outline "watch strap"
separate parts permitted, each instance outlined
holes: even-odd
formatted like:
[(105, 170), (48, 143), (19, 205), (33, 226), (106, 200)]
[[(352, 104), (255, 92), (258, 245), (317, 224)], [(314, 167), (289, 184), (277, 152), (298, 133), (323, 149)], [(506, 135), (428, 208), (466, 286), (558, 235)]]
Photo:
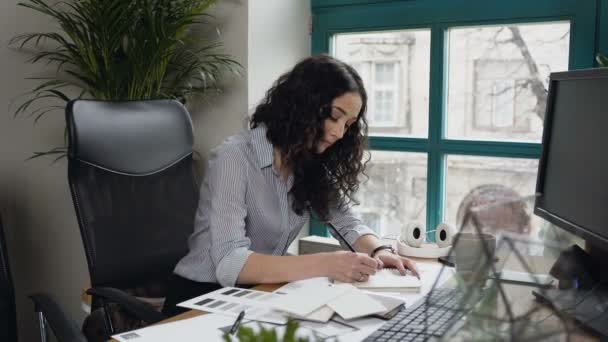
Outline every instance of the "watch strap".
[(390, 250), (391, 253), (395, 254), (395, 251), (391, 245), (382, 245), (377, 247), (370, 253), (370, 257), (374, 258), (377, 253), (382, 250)]

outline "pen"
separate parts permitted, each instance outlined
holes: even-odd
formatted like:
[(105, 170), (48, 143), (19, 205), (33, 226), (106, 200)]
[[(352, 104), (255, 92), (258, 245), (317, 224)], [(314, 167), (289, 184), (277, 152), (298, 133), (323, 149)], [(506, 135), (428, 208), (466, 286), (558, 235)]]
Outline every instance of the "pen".
[(414, 263), (413, 267), (414, 269), (410, 271), (414, 271), (413, 272), (419, 281), (421, 279), (419, 273), (419, 272), (416, 266), (415, 265)]
[(355, 252), (356, 252), (354, 249), (341, 234), (338, 230), (331, 222), (327, 222), (328, 226), (333, 230), (339, 239), (340, 240), (347, 246), (350, 251)]
[[(356, 252), (354, 249), (346, 240), (341, 234), (335, 226), (330, 222), (326, 222), (329, 227), (333, 230), (338, 238), (348, 247), (350, 251), (355, 252)], [(418, 271), (414, 265), (414, 269), (411, 270), (420, 281), (420, 277)]]
[(239, 314), (236, 320), (232, 326), (229, 332), (230, 335), (234, 335), (238, 329), (243, 318), (245, 314), (245, 312), (243, 309)]

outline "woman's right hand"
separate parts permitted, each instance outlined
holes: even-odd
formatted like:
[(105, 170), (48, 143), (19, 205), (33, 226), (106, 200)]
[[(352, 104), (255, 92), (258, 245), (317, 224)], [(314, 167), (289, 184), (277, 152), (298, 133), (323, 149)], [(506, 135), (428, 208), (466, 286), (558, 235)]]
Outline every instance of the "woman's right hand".
[(333, 280), (350, 283), (367, 281), (370, 275), (374, 275), (379, 267), (380, 267), (377, 260), (363, 253), (358, 253), (346, 251), (337, 251), (339, 252), (324, 253), (322, 262), (324, 269), (324, 275)]

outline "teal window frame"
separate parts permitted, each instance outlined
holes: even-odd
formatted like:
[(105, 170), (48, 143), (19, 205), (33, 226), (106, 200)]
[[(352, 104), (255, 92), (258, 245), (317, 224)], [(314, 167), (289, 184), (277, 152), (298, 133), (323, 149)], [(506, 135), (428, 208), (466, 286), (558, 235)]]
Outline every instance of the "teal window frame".
[[(444, 204), (445, 156), (452, 155), (483, 156), (538, 159), (541, 152), (541, 143), (527, 143), (492, 141), (457, 140), (445, 138), (446, 79), (447, 71), (445, 67), (447, 58), (446, 34), (449, 28), (462, 26), (525, 23), (568, 20), (571, 24), (569, 60), (569, 70), (594, 67), (596, 52), (608, 50), (608, 25), (599, 25), (608, 19), (608, 0), (510, 0), (506, 1), (472, 0), (311, 0), (312, 23), (312, 54), (330, 53), (332, 35), (340, 33), (425, 28), (431, 30), (431, 49), (429, 103), (429, 124), (428, 139), (372, 136), (369, 140), (369, 150), (412, 152), (425, 152), (428, 157), (427, 182), (427, 227), (435, 227), (442, 221)], [(326, 226), (313, 219), (310, 226), (310, 233), (314, 235), (329, 236)], [(428, 238), (435, 239), (430, 228)]]

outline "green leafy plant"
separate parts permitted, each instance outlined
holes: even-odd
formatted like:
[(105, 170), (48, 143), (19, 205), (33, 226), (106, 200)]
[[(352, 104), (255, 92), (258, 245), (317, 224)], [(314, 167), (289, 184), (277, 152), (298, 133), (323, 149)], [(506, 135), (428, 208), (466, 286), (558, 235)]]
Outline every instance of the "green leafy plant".
[[(299, 323), (294, 320), (288, 320), (283, 336), (279, 337), (275, 328), (268, 329), (260, 325), (257, 333), (251, 328), (243, 326), (239, 327), (235, 337), (228, 334), (224, 334), (223, 339), (227, 342), (235, 341), (244, 342), (310, 342), (309, 338), (299, 337), (296, 336), (296, 332), (299, 327)], [(315, 341), (327, 341), (328, 339), (321, 338), (315, 334)], [(337, 341), (337, 339), (332, 339), (332, 341)]]
[[(50, 77), (31, 78), (40, 84), (24, 95), (26, 99), (17, 105), (14, 115), (28, 113), (36, 122), (45, 115), (54, 111), (61, 112), (65, 107), (65, 103), (75, 98), (88, 98), (102, 100), (140, 100), (170, 98), (185, 102), (193, 96), (220, 91), (218, 81), (224, 72), (240, 73), (241, 65), (229, 56), (218, 51), (221, 46), (219, 42), (203, 42), (194, 30), (210, 16), (206, 12), (217, 0), (66, 0), (57, 2), (52, 0), (27, 0), (18, 4), (46, 15), (59, 25), (57, 32), (27, 33), (14, 37), (9, 44), (20, 49), (33, 48), (31, 63), (44, 62), (54, 67), (55, 74)], [(34, 155), (65, 154), (65, 146)]]

